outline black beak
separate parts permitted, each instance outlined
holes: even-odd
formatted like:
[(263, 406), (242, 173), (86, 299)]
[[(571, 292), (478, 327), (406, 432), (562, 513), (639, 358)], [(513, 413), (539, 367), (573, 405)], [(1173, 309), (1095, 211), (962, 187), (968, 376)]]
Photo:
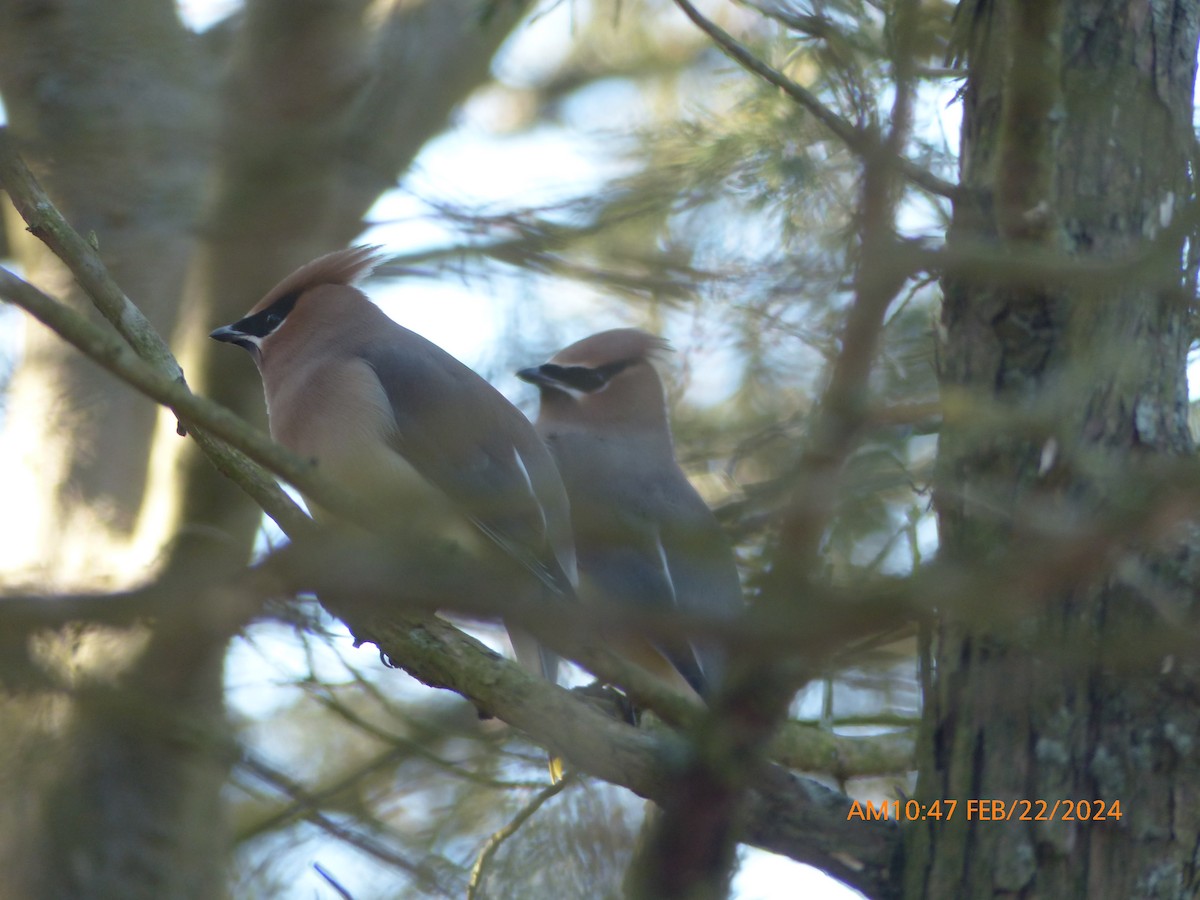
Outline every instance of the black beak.
[(248, 335), (234, 326), (223, 326), (211, 332), (209, 336), (216, 341), (233, 344), (246, 350), (258, 361), (261, 351), (256, 339)]
[(244, 335), (231, 326), (223, 326), (216, 329), (210, 333), (209, 337), (217, 341), (236, 344)]
[(543, 367), (539, 366), (518, 370), (516, 374), (518, 378), (528, 383), (540, 386), (554, 384), (554, 380), (543, 371)]

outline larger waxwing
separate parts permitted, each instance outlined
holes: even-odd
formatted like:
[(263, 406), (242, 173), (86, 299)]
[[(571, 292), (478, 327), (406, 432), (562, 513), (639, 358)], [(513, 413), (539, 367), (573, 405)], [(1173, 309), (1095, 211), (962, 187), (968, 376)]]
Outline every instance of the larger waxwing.
[[(315, 460), (320, 471), (369, 503), (369, 518), (417, 523), (423, 533), (452, 539), (470, 551), (501, 549), (539, 577), (544, 592), (573, 598), (576, 570), (566, 494), (552, 459), (527, 419), (483, 378), (431, 342), (391, 320), (353, 285), (376, 265), (376, 247), (357, 247), (322, 256), (286, 277), (236, 323), (213, 330), (211, 338), (241, 346), (251, 353), (263, 378), (271, 437), (296, 453)], [(558, 659), (518, 629), (509, 629), (521, 665), (554, 681)]]
[[(536, 428), (551, 450), (567, 488), (578, 557), (581, 600), (587, 601), (720, 616), (738, 613), (744, 600), (732, 551), (720, 525), (676, 463), (662, 382), (653, 364), (668, 345), (662, 340), (637, 329), (618, 329), (595, 334), (559, 351), (546, 364), (516, 373), (540, 389), (540, 408)], [(650, 654), (616, 648), (671, 680), (682, 678), (702, 696), (710, 691), (722, 665), (720, 653), (695, 641), (686, 646), (659, 642)], [(667, 661), (676, 674), (663, 671)]]

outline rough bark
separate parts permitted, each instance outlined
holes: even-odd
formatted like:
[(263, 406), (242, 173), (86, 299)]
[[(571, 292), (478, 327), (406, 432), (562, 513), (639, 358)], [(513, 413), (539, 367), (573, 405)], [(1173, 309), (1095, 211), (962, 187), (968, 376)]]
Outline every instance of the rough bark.
[[(964, 193), (956, 205), (951, 241), (1003, 247), (1018, 268), (1023, 250), (1059, 251), (1075, 258), (1105, 260), (1130, 256), (1157, 239), (1173, 241), (1159, 277), (1101, 287), (1071, 283), (1004, 289), (961, 275), (946, 279), (942, 320), (942, 382), (947, 400), (998, 406), (1043, 424), (996, 434), (949, 414), (941, 437), (937, 502), (944, 562), (977, 565), (1028, 546), (1031, 558), (1045, 536), (1069, 534), (1114, 511), (1124, 483), (1144, 462), (1192, 452), (1186, 425), (1185, 366), (1195, 268), (1179, 272), (1183, 238), (1163, 230), (1195, 194), (1188, 172), (1192, 149), (1192, 100), (1200, 9), (1192, 0), (1153, 4), (1128, 0), (1067, 0), (1061, 4), (980, 2), (959, 6), (970, 73), (964, 96), (961, 169)], [(1200, 832), (1195, 754), (1197, 671), (1193, 660), (1124, 653), (1119, 665), (1110, 654), (1138, 630), (1188, 619), (1199, 574), (1196, 538), (1176, 530), (1166, 541), (1097, 556), (1070, 588), (1034, 597), (1016, 627), (1000, 630), (945, 614), (938, 629), (920, 756), (919, 799), (1121, 801), (1122, 819), (1064, 822), (1061, 808), (1050, 822), (971, 822), (961, 804), (954, 819), (914, 824), (908, 832), (905, 891), (910, 897), (1176, 897), (1193, 896), (1198, 886), (1194, 854)]]

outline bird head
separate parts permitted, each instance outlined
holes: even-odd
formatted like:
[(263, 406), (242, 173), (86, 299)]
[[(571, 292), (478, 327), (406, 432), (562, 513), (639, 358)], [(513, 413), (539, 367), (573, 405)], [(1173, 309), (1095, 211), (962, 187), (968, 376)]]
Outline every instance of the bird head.
[[(237, 345), (247, 350), (261, 366), (268, 347), (284, 341), (284, 335), (304, 331), (315, 333), (320, 332), (322, 323), (308, 320), (316, 318), (338, 318), (338, 309), (326, 304), (304, 304), (302, 313), (297, 311), (301, 299), (323, 288), (340, 287), (344, 297), (362, 298), (362, 294), (351, 286), (370, 272), (378, 262), (378, 246), (359, 246), (325, 255), (300, 268), (278, 284), (243, 317), (235, 323), (215, 329), (210, 335), (211, 339)], [(301, 319), (305, 320), (303, 330), (298, 325)]]
[(630, 427), (667, 427), (664, 386), (654, 365), (670, 347), (663, 339), (637, 329), (623, 328), (594, 334), (561, 350), (543, 365), (518, 371), (518, 377), (539, 387), (542, 402), (540, 421), (563, 421), (585, 426)]

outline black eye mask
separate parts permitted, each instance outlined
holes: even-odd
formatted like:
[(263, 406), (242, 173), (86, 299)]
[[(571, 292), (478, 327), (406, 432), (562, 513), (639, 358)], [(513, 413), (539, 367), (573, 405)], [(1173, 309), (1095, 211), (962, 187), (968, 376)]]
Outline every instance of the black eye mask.
[(267, 308), (255, 314), (244, 318), (235, 323), (232, 327), (241, 333), (261, 338), (270, 334), (278, 328), (294, 307), (299, 296), (298, 292), (281, 297)]
[(564, 366), (548, 363), (540, 367), (540, 372), (546, 377), (567, 387), (586, 393), (593, 393), (606, 386), (613, 377), (636, 362), (636, 360), (622, 360), (595, 368), (580, 366)]

